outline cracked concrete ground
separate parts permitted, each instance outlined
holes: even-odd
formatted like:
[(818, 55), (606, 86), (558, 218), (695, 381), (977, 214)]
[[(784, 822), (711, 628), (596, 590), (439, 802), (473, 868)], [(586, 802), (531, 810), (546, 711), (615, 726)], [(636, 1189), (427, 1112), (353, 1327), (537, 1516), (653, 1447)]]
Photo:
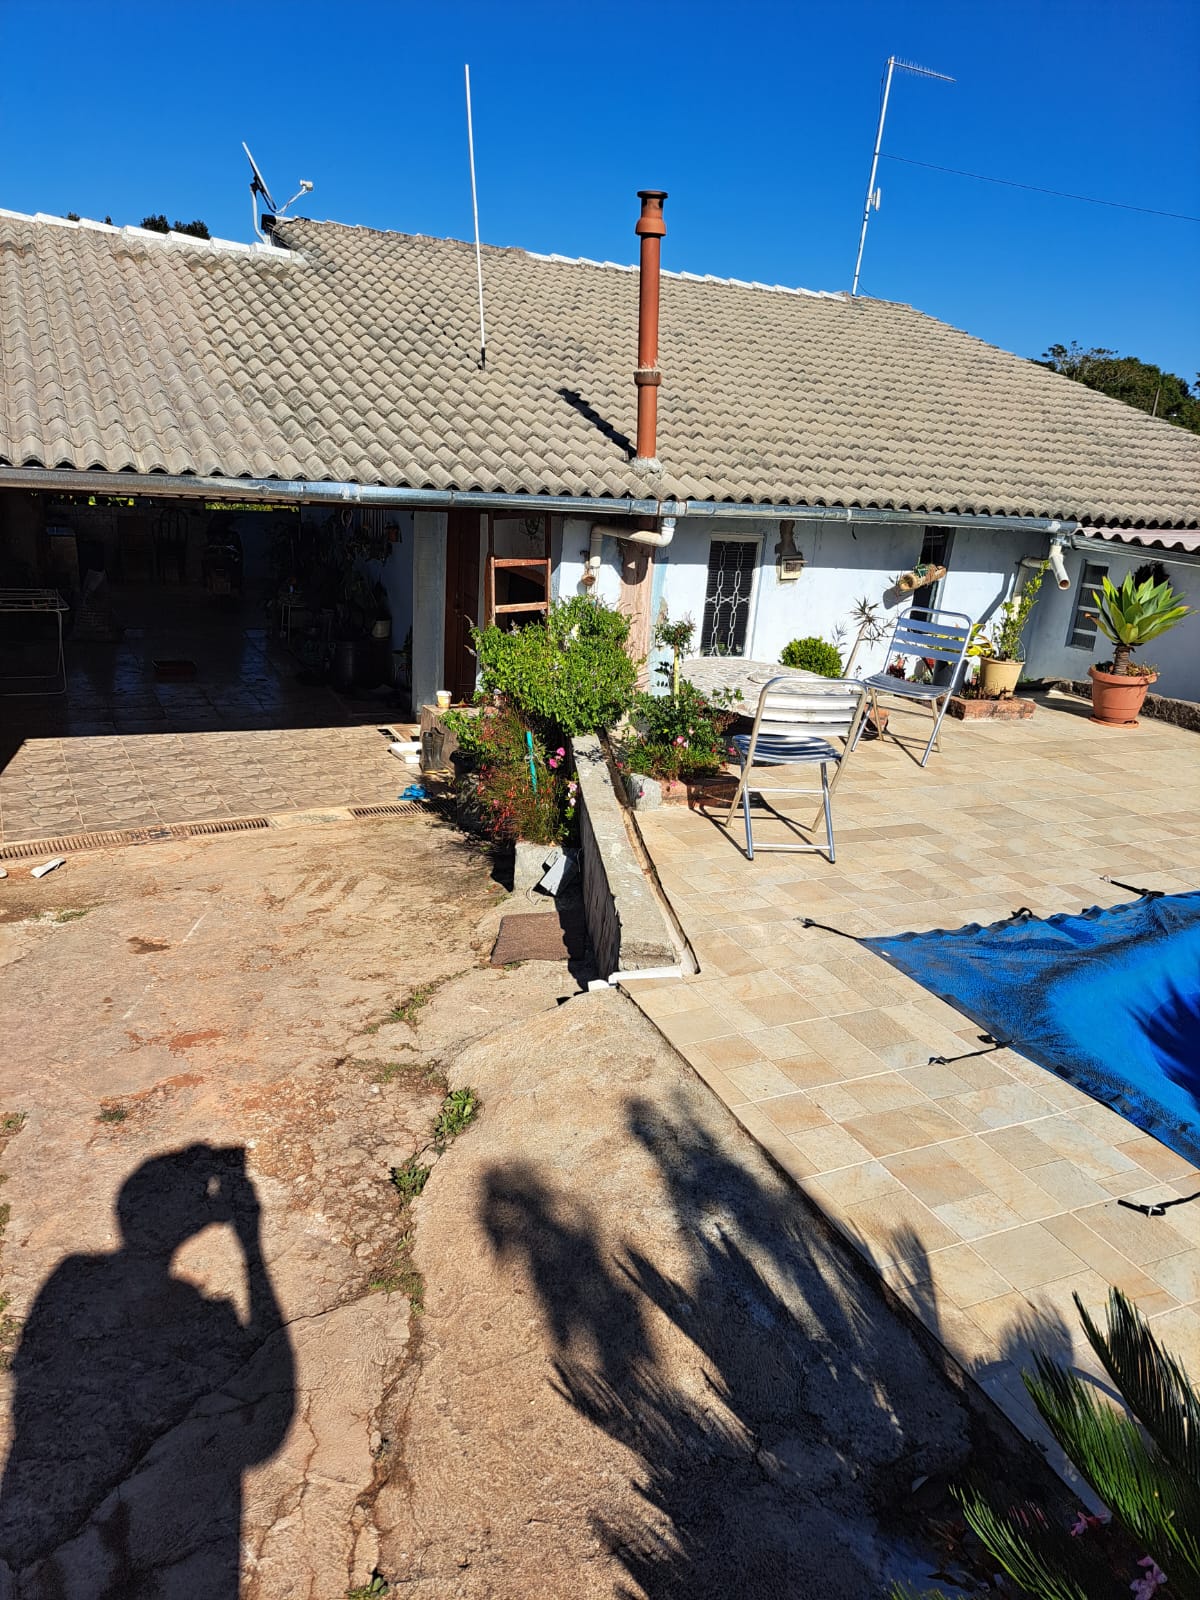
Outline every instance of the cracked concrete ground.
[[(0, 1255), (0, 1337), (15, 1351), (0, 1413), (0, 1600), (336, 1600), (377, 1578), (413, 1600), (824, 1595), (836, 1600), (883, 1596), (890, 1578), (931, 1572), (907, 1491), (917, 1478), (954, 1473), (979, 1454), (980, 1420), (844, 1243), (832, 1236), (652, 1025), (617, 992), (581, 995), (563, 966), (539, 962), (500, 972), (485, 965), (503, 903), (479, 851), (425, 820), (300, 828), (78, 857), (37, 884), (24, 873), (0, 884), (0, 1027), (9, 1046), (0, 1112), (0, 1165), (9, 1220)], [(482, 1116), (440, 1159), (407, 1217), (388, 1173), (425, 1145), (447, 1080), (482, 1094)], [(413, 1264), (424, 1277), (422, 1314), (406, 1299)], [(993, 1477), (1002, 1459), (990, 1433), (983, 1444)]]
[[(381, 1408), (411, 1339), (409, 1299), (370, 1287), (394, 1282), (403, 1216), (388, 1174), (424, 1143), (443, 1094), (428, 1071), (489, 1030), (548, 1006), (575, 986), (562, 967), (540, 964), (505, 973), (485, 966), (501, 898), (482, 857), (433, 821), (298, 828), (77, 857), (41, 882), (15, 872), (0, 884), (0, 1029), (7, 1044), (0, 1131), (7, 1226), (0, 1255), (0, 1332), (13, 1355), (0, 1422), (0, 1597), (160, 1595), (165, 1600), (330, 1600), (370, 1578), (378, 1559), (371, 1505), (381, 1478)], [(387, 1019), (397, 1003), (429, 987), (450, 1001), (435, 1028)]]

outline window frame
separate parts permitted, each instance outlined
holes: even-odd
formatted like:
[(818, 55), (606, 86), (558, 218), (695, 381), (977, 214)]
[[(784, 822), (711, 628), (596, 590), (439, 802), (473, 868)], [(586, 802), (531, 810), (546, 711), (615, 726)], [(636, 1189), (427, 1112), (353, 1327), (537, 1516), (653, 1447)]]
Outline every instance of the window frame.
[(759, 533), (738, 531), (729, 532), (715, 531), (710, 533), (705, 565), (705, 581), (700, 622), (699, 654), (704, 656), (704, 615), (708, 605), (708, 580), (711, 570), (713, 544), (746, 544), (754, 547), (750, 589), (747, 600), (745, 637), (742, 651), (735, 655), (730, 654), (729, 659), (740, 660), (753, 659), (752, 652), (757, 620), (757, 610), (762, 564), (763, 536)]

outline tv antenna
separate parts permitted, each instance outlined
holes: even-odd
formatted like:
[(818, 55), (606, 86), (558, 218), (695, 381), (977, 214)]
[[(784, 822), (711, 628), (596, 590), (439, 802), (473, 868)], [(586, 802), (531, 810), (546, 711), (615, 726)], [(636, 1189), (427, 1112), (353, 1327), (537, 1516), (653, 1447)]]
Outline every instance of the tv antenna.
[(269, 242), (259, 225), (259, 197), (265, 204), (267, 213), (280, 217), (284, 216), (288, 207), (303, 195), (312, 191), (314, 187), (313, 181), (301, 179), (299, 189), (283, 206), (277, 207), (258, 166), (246, 142), (242, 140), (242, 146), (250, 165), (252, 173), (250, 188), (252, 203), (252, 224), (254, 233), (262, 243)]
[(486, 336), (482, 266), (473, 136), (471, 93), (469, 63), (464, 66), (467, 128), (476, 257), (480, 332), (480, 368), (484, 369), (486, 365)]
[(887, 62), (883, 80), (879, 118), (870, 172), (851, 293), (852, 297), (857, 294), (868, 225), (872, 211), (879, 211), (881, 192), (876, 186), (876, 176), (893, 74), (896, 69), (918, 76), (950, 83), (956, 82), (954, 78), (890, 55)]

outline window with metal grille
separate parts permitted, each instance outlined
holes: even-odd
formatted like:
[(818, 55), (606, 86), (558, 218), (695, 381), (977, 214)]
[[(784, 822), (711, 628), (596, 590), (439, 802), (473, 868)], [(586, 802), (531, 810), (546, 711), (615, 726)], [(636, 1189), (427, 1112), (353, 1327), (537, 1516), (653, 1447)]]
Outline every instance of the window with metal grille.
[(1079, 594), (1067, 642), (1069, 647), (1091, 651), (1094, 647), (1097, 634), (1097, 608), (1092, 598), (1093, 592), (1100, 590), (1103, 578), (1108, 574), (1107, 565), (1085, 563), (1081, 577)]
[(759, 549), (757, 539), (713, 539), (710, 545), (705, 602), (701, 636), (701, 653), (705, 655), (743, 655), (745, 651), (753, 584)]

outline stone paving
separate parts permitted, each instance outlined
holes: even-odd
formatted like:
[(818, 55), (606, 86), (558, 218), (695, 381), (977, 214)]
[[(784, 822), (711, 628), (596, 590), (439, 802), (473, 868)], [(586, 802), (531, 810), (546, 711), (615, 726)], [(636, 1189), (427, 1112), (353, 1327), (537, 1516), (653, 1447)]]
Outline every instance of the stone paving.
[[(1102, 877), (1172, 892), (1200, 884), (1200, 838), (1194, 804), (1200, 785), (1200, 738), (1148, 720), (1136, 730), (1110, 730), (1090, 723), (1086, 702), (1052, 694), (1029, 722), (948, 724), (926, 770), (891, 740), (859, 747), (835, 795), (836, 865), (817, 855), (743, 854), (740, 817), (727, 835), (716, 822), (725, 812), (670, 807), (638, 818), (649, 852), (701, 966), (693, 979), (630, 985), (634, 998), (751, 1133), (878, 1269), (886, 1281), (1026, 1433), (1056, 1455), (1019, 1379), (1034, 1344), (1096, 1371), (1071, 1296), (1098, 1307), (1114, 1283), (1132, 1295), (1164, 1341), (1200, 1374), (1200, 1200), (1151, 1219), (1116, 1204), (1120, 1196), (1139, 1203), (1195, 1193), (1200, 1176), (1191, 1165), (1108, 1109), (1010, 1050), (983, 1054), (979, 1028), (872, 953), (833, 933), (800, 926), (806, 916), (858, 936), (1000, 921), (1024, 904), (1039, 916), (1130, 899)], [(764, 820), (755, 839), (781, 838), (785, 825)], [(932, 1065), (931, 1056), (967, 1058)]]
[[(68, 692), (61, 697), (0, 698), (0, 844), (80, 832), (143, 827), (339, 805), (389, 803), (416, 773), (391, 757), (374, 725), (350, 726), (344, 705), (326, 685), (301, 683), (298, 662), (242, 614), (189, 616), (180, 598), (165, 597), (158, 619), (148, 615), (114, 644), (68, 641)], [(195, 663), (195, 677), (176, 682), (155, 680), (154, 659), (185, 658)], [(381, 708), (380, 725), (390, 725), (395, 713)]]

